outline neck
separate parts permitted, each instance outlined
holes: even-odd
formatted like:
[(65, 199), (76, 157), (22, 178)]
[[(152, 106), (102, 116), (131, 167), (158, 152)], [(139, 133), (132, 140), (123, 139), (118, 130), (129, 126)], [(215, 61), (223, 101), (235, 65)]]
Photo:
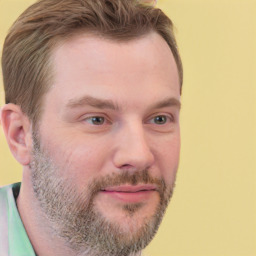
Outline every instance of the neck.
[(71, 256), (76, 255), (72, 250), (68, 248), (62, 240), (55, 235), (47, 218), (41, 210), (39, 203), (35, 197), (29, 173), (31, 171), (28, 169), (23, 171), (23, 177), (19, 195), (17, 199), (17, 205), (20, 216), (27, 233), (35, 252), (39, 256), (62, 256), (66, 255)]

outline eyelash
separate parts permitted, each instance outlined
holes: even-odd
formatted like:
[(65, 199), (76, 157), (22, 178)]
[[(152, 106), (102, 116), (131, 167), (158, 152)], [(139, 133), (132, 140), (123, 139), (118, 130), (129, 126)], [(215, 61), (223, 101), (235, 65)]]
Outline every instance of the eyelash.
[(93, 119), (100, 118), (104, 119), (103, 120), (102, 126), (107, 120), (107, 118), (101, 115), (94, 115), (96, 116), (91, 116), (84, 119), (83, 120), (83, 121), (87, 121), (91, 120), (91, 124), (96, 126), (100, 126), (102, 124), (95, 124), (93, 123)]
[(168, 123), (173, 123), (174, 121), (174, 117), (172, 115), (162, 114), (159, 114), (155, 115), (151, 118), (149, 119), (149, 123), (152, 123), (151, 120), (156, 121), (157, 118), (163, 118), (165, 119), (164, 123), (158, 123), (160, 124), (154, 123), (155, 124), (161, 126), (166, 125)]

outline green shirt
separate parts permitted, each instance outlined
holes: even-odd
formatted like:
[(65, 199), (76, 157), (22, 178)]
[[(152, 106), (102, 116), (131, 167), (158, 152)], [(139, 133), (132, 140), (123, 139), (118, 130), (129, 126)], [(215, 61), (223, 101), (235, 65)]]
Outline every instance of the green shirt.
[(17, 183), (0, 188), (0, 254), (4, 256), (36, 256), (32, 246), (26, 232), (23, 224), (20, 217), (16, 204), (16, 199), (18, 196), (20, 188), (20, 183)]

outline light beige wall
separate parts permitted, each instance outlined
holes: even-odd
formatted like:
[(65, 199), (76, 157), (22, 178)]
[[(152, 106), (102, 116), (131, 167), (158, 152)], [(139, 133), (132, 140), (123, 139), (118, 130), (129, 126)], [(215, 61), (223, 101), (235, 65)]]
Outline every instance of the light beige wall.
[[(256, 163), (256, 0), (158, 0), (158, 6), (164, 9), (173, 20), (175, 24), (177, 37), (184, 64), (185, 75), (182, 102), (182, 115), (181, 119), (182, 139), (182, 153), (175, 194), (166, 216), (158, 234), (146, 251), (148, 256), (256, 256), (256, 250), (256, 179), (255, 175)], [(0, 185), (11, 183), (21, 179), (21, 169), (12, 158), (7, 148), (4, 137), (1, 130), (0, 135)], [(34, 1), (28, 0), (0, 0), (0, 39), (1, 47), (8, 28), (21, 11)], [(1, 105), (3, 102), (2, 81), (0, 88)]]

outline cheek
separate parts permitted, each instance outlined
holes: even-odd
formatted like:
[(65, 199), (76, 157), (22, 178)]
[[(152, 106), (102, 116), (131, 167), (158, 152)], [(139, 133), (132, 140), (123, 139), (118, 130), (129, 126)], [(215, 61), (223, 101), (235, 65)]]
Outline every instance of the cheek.
[(161, 172), (161, 174), (168, 183), (172, 182), (176, 179), (175, 178), (179, 163), (180, 149), (180, 139), (178, 134), (177, 136), (173, 136), (173, 137), (162, 141), (161, 145), (158, 146), (158, 150), (156, 154), (157, 164), (158, 165)]
[(107, 154), (109, 152), (104, 145), (104, 143), (97, 142), (92, 143), (79, 139), (81, 140), (63, 141), (61, 143), (55, 144), (48, 147), (48, 151), (56, 165), (59, 167), (60, 173), (61, 176), (73, 181), (79, 187), (83, 187), (89, 180), (94, 178), (99, 175), (103, 168), (107, 159), (108, 159)]

